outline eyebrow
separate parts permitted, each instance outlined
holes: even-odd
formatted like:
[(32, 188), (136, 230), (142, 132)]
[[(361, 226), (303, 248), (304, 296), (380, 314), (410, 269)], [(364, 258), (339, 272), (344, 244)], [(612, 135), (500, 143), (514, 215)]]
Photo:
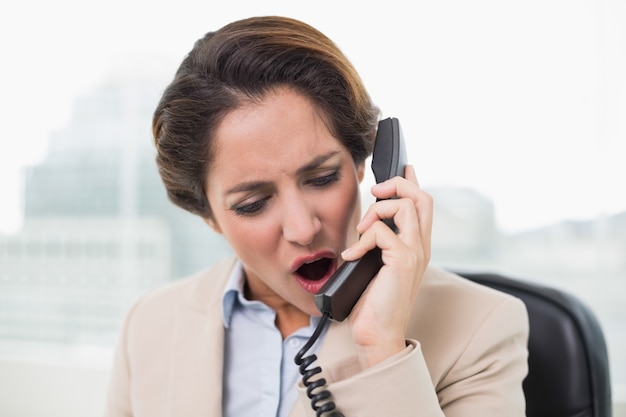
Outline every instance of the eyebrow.
[[(299, 168), (296, 172), (297, 175), (300, 175), (308, 171), (313, 170), (317, 168), (328, 160), (340, 152), (338, 151), (333, 151), (326, 154), (320, 155), (315, 158), (305, 165)], [(238, 184), (231, 188), (226, 191), (226, 194), (230, 194), (249, 191), (261, 188), (267, 185), (267, 182), (261, 181), (246, 181)]]
[(301, 174), (306, 172), (317, 168), (328, 160), (340, 152), (338, 151), (333, 151), (326, 154), (317, 156), (310, 162), (297, 170), (297, 174)]

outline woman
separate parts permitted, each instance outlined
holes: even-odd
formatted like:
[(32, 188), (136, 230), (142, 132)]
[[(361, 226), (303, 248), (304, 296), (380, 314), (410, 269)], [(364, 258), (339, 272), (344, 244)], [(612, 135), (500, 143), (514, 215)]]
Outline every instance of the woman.
[[(139, 299), (128, 314), (116, 353), (107, 406), (107, 416), (294, 416), (315, 415), (293, 358), (315, 331), (320, 316), (313, 297), (342, 262), (357, 259), (375, 247), (381, 248), (384, 264), (345, 322), (331, 322), (313, 349), (335, 406), (344, 416), (524, 416), (522, 381), (526, 373), (527, 317), (521, 301), (471, 283), (447, 272), (429, 266), (433, 200), (419, 186), (412, 167), (406, 169), (405, 178), (397, 177), (372, 187), (371, 193), (378, 199), (361, 217), (359, 187), (373, 144), (379, 115), (351, 64), (328, 38), (303, 22), (281, 17), (260, 17), (234, 22), (200, 39), (182, 63), (155, 111), (153, 125), (158, 167), (172, 202), (202, 217), (212, 229), (225, 237), (237, 257), (150, 293)], [(398, 229), (397, 235), (380, 220), (392, 218)]]

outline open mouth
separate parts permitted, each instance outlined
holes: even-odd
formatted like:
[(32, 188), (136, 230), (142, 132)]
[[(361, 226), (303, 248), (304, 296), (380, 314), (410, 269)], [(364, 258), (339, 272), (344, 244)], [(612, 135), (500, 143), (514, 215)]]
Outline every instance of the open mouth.
[(318, 281), (324, 278), (328, 273), (334, 262), (334, 260), (329, 258), (321, 258), (312, 262), (303, 264), (301, 267), (296, 270), (296, 273), (308, 280), (314, 281)]
[(316, 294), (324, 284), (332, 275), (335, 271), (337, 266), (337, 260), (333, 257), (326, 257), (322, 256), (308, 262), (304, 262), (293, 272), (300, 285), (309, 293)]

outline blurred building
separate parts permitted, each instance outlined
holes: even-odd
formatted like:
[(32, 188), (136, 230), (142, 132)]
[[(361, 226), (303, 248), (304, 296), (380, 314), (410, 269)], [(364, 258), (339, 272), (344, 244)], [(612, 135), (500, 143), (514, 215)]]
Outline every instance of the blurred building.
[(433, 196), (434, 205), (432, 248), (433, 255), (439, 262), (448, 263), (466, 263), (478, 259), (492, 258), (499, 237), (495, 222), (495, 216), (493, 202), (472, 189), (460, 187), (441, 187), (426, 190)]
[[(46, 161), (28, 170), (25, 183), (25, 221), (23, 230), (18, 235), (0, 238), (0, 339), (102, 344), (110, 345), (117, 334), (122, 317), (134, 298), (149, 289), (204, 268), (231, 253), (222, 238), (211, 231), (202, 220), (176, 207), (168, 201), (156, 169), (150, 131), (151, 117), (165, 82), (141, 79), (114, 80), (77, 99), (72, 119), (65, 128), (51, 135)], [(533, 278), (551, 284), (563, 286), (593, 302), (604, 323), (616, 328), (609, 343), (621, 352), (626, 348), (626, 338), (622, 329), (625, 310), (620, 294), (626, 289), (626, 213), (589, 221), (565, 222), (514, 235), (503, 235), (496, 226), (493, 203), (473, 190), (462, 188), (438, 188), (427, 190), (435, 197), (432, 262), (445, 266), (469, 265), (515, 272), (522, 278)], [(615, 368), (626, 375), (626, 362)]]
[(212, 232), (202, 220), (172, 205), (168, 200), (155, 166), (150, 133), (151, 117), (163, 84), (136, 79), (123, 82), (113, 81), (76, 100), (72, 119), (64, 129), (51, 135), (47, 159), (27, 172), (25, 184), (25, 226), (18, 235), (0, 238), (0, 339), (36, 340), (109, 344), (118, 331), (121, 318), (131, 302), (137, 295), (166, 281), (178, 278), (205, 267), (230, 252), (220, 237)]

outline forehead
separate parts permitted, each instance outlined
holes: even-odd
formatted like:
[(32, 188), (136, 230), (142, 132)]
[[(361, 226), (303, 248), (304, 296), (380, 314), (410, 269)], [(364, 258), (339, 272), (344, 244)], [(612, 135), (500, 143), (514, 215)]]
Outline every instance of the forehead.
[(337, 139), (332, 136), (324, 120), (323, 113), (305, 97), (289, 89), (280, 89), (267, 94), (260, 100), (247, 102), (242, 106), (228, 113), (217, 127), (214, 138), (215, 152), (208, 180), (213, 183), (212, 178), (228, 179), (249, 178), (257, 175), (266, 175), (272, 170), (287, 174), (292, 173), (317, 155), (335, 150), (347, 151)]

